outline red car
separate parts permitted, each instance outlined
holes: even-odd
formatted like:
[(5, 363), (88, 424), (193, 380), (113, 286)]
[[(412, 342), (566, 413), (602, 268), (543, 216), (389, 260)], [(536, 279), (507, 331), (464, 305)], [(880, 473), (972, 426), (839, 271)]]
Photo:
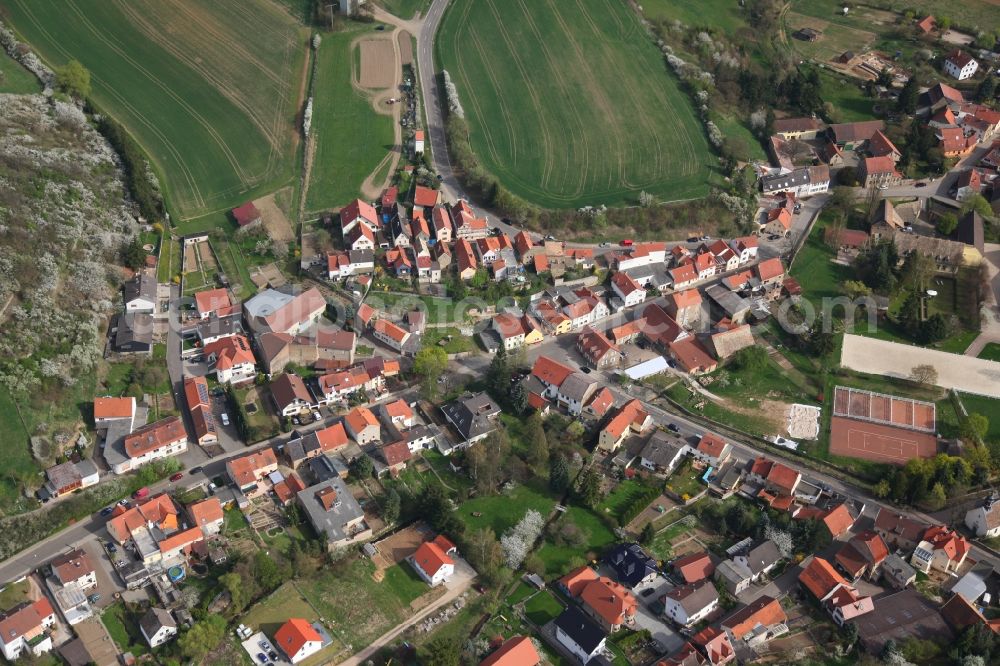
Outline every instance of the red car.
[(621, 246), (625, 247), (629, 247), (633, 245), (633, 240), (629, 239), (625, 239), (620, 242)]
[(171, 476), (169, 479), (171, 482), (175, 482), (181, 480), (184, 476), (182, 472), (178, 472)]
[(142, 499), (146, 497), (151, 493), (148, 487), (144, 487), (134, 492), (132, 497), (135, 499)]

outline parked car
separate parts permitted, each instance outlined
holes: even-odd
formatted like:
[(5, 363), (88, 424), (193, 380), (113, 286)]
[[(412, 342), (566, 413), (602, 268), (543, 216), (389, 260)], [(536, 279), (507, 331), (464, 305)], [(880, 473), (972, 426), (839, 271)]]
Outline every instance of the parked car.
[(260, 640), (258, 643), (259, 648), (265, 651), (269, 650), (269, 643), (265, 640)]
[(293, 416), (291, 419), (293, 424), (296, 425), (301, 425), (301, 422), (298, 416)]
[(258, 653), (257, 656), (258, 661), (262, 664), (266, 664), (270, 662), (266, 654), (262, 653)]
[(699, 242), (699, 237), (695, 236), (693, 237), (689, 237), (687, 240), (688, 243), (694, 243)]
[(133, 499), (142, 499), (146, 497), (151, 493), (148, 487), (142, 487), (133, 493)]
[(203, 467), (201, 466), (197, 466), (192, 468), (189, 470), (189, 475), (194, 475), (202, 472), (203, 471)]
[(103, 508), (100, 512), (100, 516), (104, 517), (109, 515), (113, 512), (114, 508), (113, 506)]
[(703, 242), (706, 241), (710, 240), (712, 238), (708, 235), (702, 235), (698, 240)]
[(175, 482), (181, 480), (184, 476), (183, 472), (178, 472), (174, 474), (168, 479), (172, 482)]
[(591, 368), (585, 366), (581, 368), (581, 370), (584, 374), (588, 374), (591, 372)]
[(278, 656), (276, 652), (272, 650), (272, 651), (267, 652), (271, 660), (277, 662), (278, 658)]
[(101, 598), (101, 594), (93, 594), (88, 597), (88, 602), (92, 604), (96, 604)]
[(224, 426), (226, 426), (230, 425), (230, 421), (227, 413), (223, 413), (219, 416)]
[(118, 505), (120, 505), (124, 507), (128, 507), (129, 503), (129, 501), (126, 497), (126, 499), (119, 500)]
[(640, 592), (640, 596), (645, 597), (647, 597), (651, 595), (655, 592), (655, 588), (651, 587), (645, 589)]
[(928, 183), (924, 182), (917, 182), (914, 186), (914, 187), (919, 188), (926, 187)]
[(320, 412), (316, 409), (315, 408), (312, 412), (313, 420), (316, 421), (320, 421), (322, 417)]
[(679, 428), (676, 423), (670, 423), (666, 428), (672, 432), (679, 432)]
[(634, 242), (632, 239), (623, 239), (619, 244), (623, 247), (629, 247), (633, 246)]
[(108, 543), (107, 548), (107, 550), (111, 553), (115, 553), (117, 552), (117, 548), (115, 544), (113, 543)]

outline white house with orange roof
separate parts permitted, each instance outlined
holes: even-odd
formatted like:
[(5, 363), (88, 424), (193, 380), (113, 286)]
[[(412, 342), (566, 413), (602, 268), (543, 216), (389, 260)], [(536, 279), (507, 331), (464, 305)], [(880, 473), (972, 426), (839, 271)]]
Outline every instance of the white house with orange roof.
[(125, 437), (122, 443), (124, 451), (124, 459), (109, 457), (117, 452), (117, 443), (109, 443), (105, 448), (105, 457), (115, 474), (124, 474), (154, 460), (177, 455), (187, 450), (188, 438), (184, 423), (179, 417), (173, 416), (147, 425), (134, 431)]
[(625, 307), (633, 307), (643, 302), (646, 298), (646, 290), (634, 279), (626, 273), (622, 272), (617, 272), (612, 276), (611, 283), (612, 289), (617, 296), (621, 299)]
[(216, 497), (209, 497), (211, 498), (196, 502), (188, 506), (188, 511), (191, 522), (193, 526), (200, 528), (205, 536), (210, 536), (220, 533), (224, 520), (224, 515), (222, 506), (220, 500)]
[(739, 257), (740, 264), (744, 264), (756, 260), (759, 250), (758, 239), (753, 236), (734, 238), (730, 242), (730, 246)]
[(300, 663), (321, 650), (324, 643), (323, 637), (307, 620), (300, 618), (291, 618), (276, 631), (272, 642), (279, 647), (292, 664)]
[(413, 426), (415, 416), (412, 408), (406, 401), (401, 398), (384, 405), (381, 408), (392, 425), (401, 430), (407, 429)]
[(379, 228), (378, 216), (374, 207), (370, 203), (356, 199), (340, 210), (340, 219), (342, 232), (346, 238), (348, 233), (354, 229), (359, 224), (365, 226), (370, 232), (374, 232)]
[(384, 344), (397, 351), (402, 351), (403, 347), (411, 336), (410, 332), (394, 323), (384, 319), (377, 319), (372, 326), (372, 331), (375, 338)]
[(359, 444), (363, 446), (369, 443), (379, 440), (381, 436), (381, 430), (378, 420), (368, 407), (360, 406), (354, 408), (345, 416), (344, 421), (346, 428), (348, 434)]
[(226, 461), (226, 470), (229, 477), (237, 488), (248, 497), (252, 498), (265, 493), (267, 489), (265, 481), (270, 474), (278, 470), (278, 463), (276, 455), (272, 449), (266, 448), (259, 451)]
[(598, 446), (602, 451), (611, 452), (617, 450), (628, 435), (640, 433), (652, 425), (652, 419), (638, 400), (633, 399), (624, 405), (599, 433)]
[(435, 541), (431, 541), (421, 544), (407, 560), (419, 576), (432, 587), (447, 581), (454, 574), (455, 566), (455, 560)]
[(917, 545), (910, 559), (910, 563), (921, 572), (928, 573), (932, 569), (946, 573), (955, 572), (963, 564), (970, 549), (970, 544), (965, 538), (954, 530), (943, 525), (936, 525), (927, 529), (924, 533), (922, 539)]
[(232, 304), (228, 290), (223, 288), (214, 289), (199, 291), (194, 294), (195, 307), (200, 319), (207, 319), (218, 312), (221, 309), (230, 307)]
[(6, 659), (12, 662), (29, 651), (37, 657), (52, 650), (53, 644), (51, 633), (56, 624), (56, 617), (53, 607), (45, 596), (35, 601), (23, 603), (5, 612), (0, 619), (0, 646)]
[(245, 336), (237, 335), (220, 339), (206, 345), (203, 350), (205, 358), (210, 364), (211, 368), (215, 373), (219, 383), (237, 385), (252, 381), (256, 376), (256, 360), (248, 340)]

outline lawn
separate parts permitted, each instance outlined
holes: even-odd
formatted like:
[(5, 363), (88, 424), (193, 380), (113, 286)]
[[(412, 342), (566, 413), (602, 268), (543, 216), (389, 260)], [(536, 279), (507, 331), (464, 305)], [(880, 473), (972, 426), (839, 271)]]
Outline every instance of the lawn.
[(29, 595), (31, 587), (27, 579), (21, 581), (9, 583), (0, 592), (0, 612), (7, 611), (22, 602), (30, 600)]
[(1000, 399), (991, 398), (964, 393), (960, 394), (961, 400), (965, 408), (968, 413), (978, 413), (985, 416), (989, 419), (989, 427), (985, 439), (988, 441), (1000, 441)]
[(123, 123), (141, 144), (154, 163), (177, 218), (182, 219), (213, 210), (231, 207), (291, 180), (297, 137), (295, 119), (300, 107), (300, 85), (309, 32), (279, 6), (268, 0), (135, 0), (125, 3), (72, 0), (13, 0), (5, 4), (5, 17), (51, 66), (60, 66), (76, 58), (92, 72), (93, 98), (101, 108)]
[(678, 469), (673, 472), (666, 482), (666, 487), (679, 496), (691, 498), (706, 488), (705, 484), (700, 479), (704, 474), (704, 470), (699, 471), (694, 468), (689, 457), (687, 457)]
[(820, 219), (817, 220), (809, 237), (796, 257), (790, 271), (792, 276), (799, 282), (803, 290), (802, 296), (810, 301), (817, 311), (821, 311), (823, 298), (834, 298), (842, 295), (840, 285), (855, 277), (850, 267), (833, 263), (837, 253), (822, 240), (827, 219), (822, 213)]
[(470, 130), (472, 146), (485, 167), (515, 194), (541, 207), (573, 208), (585, 205), (634, 203), (643, 189), (667, 202), (707, 195), (713, 157), (689, 100), (667, 69), (662, 57), (628, 5), (617, 0), (594, 0), (497, 3), (493, 0), (468, 0), (450, 5), (442, 21), (436, 47), (438, 64), (448, 71), (456, 87)]
[[(734, 411), (723, 406), (698, 394), (691, 394), (684, 384), (676, 384), (667, 390), (665, 394), (694, 413), (699, 413), (708, 419), (734, 427), (748, 433), (760, 436), (773, 434), (772, 429), (768, 420), (757, 415)], [(695, 405), (702, 404), (700, 409)]]
[(585, 546), (579, 547), (558, 545), (549, 537), (537, 553), (545, 565), (545, 573), (547, 577), (559, 576), (569, 571), (573, 562), (583, 558), (588, 560), (598, 557), (605, 549), (616, 541), (615, 535), (605, 521), (598, 515), (588, 509), (571, 505), (555, 524), (556, 529), (570, 522), (576, 525), (586, 538)]
[[(466, 336), (462, 335), (458, 328), (452, 327), (444, 328), (427, 328), (423, 337), (423, 344), (425, 347), (436, 346), (441, 346), (448, 354), (472, 351), (477, 349), (474, 339), (470, 336)], [(445, 344), (438, 344), (443, 340)]]
[(740, 3), (733, 0), (643, 0), (640, 4), (646, 17), (653, 22), (678, 20), (691, 27), (717, 28), (731, 35), (747, 25), (740, 8)]
[(983, 349), (978, 355), (978, 358), (1000, 362), (1000, 344), (991, 342), (986, 344)]
[(531, 598), (524, 604), (525, 614), (530, 621), (540, 627), (559, 616), (564, 610), (563, 606), (548, 590), (543, 590)]
[(631, 508), (634, 503), (646, 495), (650, 489), (635, 479), (626, 479), (617, 485), (605, 498), (598, 509), (620, 521), (622, 514)]
[[(556, 501), (546, 492), (541, 492), (531, 485), (518, 485), (509, 494), (474, 498), (462, 504), (456, 515), (465, 525), (467, 530), (474, 530), (491, 527), (498, 537), (506, 530), (518, 522), (529, 509), (538, 510), (546, 519)], [(483, 514), (477, 517), (474, 513)]]
[(427, 324), (448, 323), (458, 320), (459, 313), (454, 301), (450, 299), (415, 294), (388, 292), (377, 292), (373, 290), (364, 301), (374, 308), (387, 312), (398, 319), (411, 310), (423, 310), (426, 314)]
[[(849, 26), (839, 22), (827, 22), (827, 19), (820, 19), (795, 12), (788, 12), (785, 19), (789, 44), (796, 53), (819, 62), (830, 62), (846, 51), (861, 53), (868, 49), (877, 39), (877, 34), (871, 31), (871, 25), (863, 28)], [(815, 42), (809, 42), (795, 38), (794, 33), (802, 28), (814, 28), (822, 34)]]
[(32, 94), (41, 92), (41, 86), (37, 78), (30, 72), (4, 53), (0, 53), (0, 93), (25, 94)]
[(392, 117), (375, 113), (368, 95), (352, 87), (352, 70), (356, 59), (350, 45), (360, 35), (371, 30), (371, 26), (325, 35), (317, 55), (316, 80), (312, 128), (315, 133), (315, 152), (306, 204), (307, 211), (314, 212), (338, 208), (359, 196), (361, 183), (379, 164), (394, 144)]
[[(318, 614), (305, 598), (295, 583), (287, 582), (267, 597), (250, 608), (240, 619), (242, 623), (256, 630), (264, 631), (265, 635), (272, 639), (276, 631), (291, 617), (299, 617), (312, 622), (318, 620)], [(343, 648), (336, 631), (330, 631), (334, 640), (332, 644), (306, 661), (307, 666), (326, 662)]]
[(430, 0), (378, 0), (378, 4), (392, 14), (404, 19), (410, 19), (418, 12), (424, 12), (430, 3)]
[(694, 524), (692, 517), (687, 516), (677, 520), (661, 531), (657, 533), (648, 549), (652, 556), (660, 560), (666, 561), (673, 558), (672, 542), (680, 536), (692, 528)]
[(822, 99), (833, 106), (833, 122), (854, 122), (874, 119), (873, 109), (874, 101), (870, 98), (866, 97), (859, 81), (851, 78), (837, 75), (827, 70), (820, 70), (821, 94)]
[[(406, 578), (407, 574), (401, 571), (390, 573), (391, 569), (386, 572), (387, 578), (380, 583), (372, 578), (376, 566), (370, 560), (357, 558), (322, 570), (311, 579), (300, 583), (299, 588), (305, 596), (332, 628), (334, 635), (339, 637), (355, 650), (369, 644), (377, 637), (411, 616), (410, 604), (418, 588)], [(425, 593), (432, 591), (428, 586), (424, 586)]]
[(121, 601), (106, 608), (101, 615), (101, 619), (115, 643), (124, 651), (131, 651), (136, 657), (150, 652), (139, 627), (139, 617), (128, 612)]

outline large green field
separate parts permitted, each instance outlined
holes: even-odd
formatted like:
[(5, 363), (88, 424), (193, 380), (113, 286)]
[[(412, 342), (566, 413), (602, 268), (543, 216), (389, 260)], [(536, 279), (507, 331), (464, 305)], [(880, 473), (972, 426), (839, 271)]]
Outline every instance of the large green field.
[(472, 146), (486, 167), (514, 193), (537, 205), (553, 208), (577, 207), (582, 205), (634, 203), (642, 189), (665, 201), (705, 196), (714, 160), (694, 111), (634, 13), (621, 0), (550, 0), (526, 1), (468, 0), (451, 5), (443, 20), (436, 45), (438, 64), (451, 74), (470, 127)]
[(53, 67), (76, 58), (92, 73), (93, 97), (100, 107), (124, 123), (154, 161), (176, 217), (185, 218), (232, 206), (291, 181), (297, 134), (295, 124), (309, 33), (282, 6), (271, 0), (112, 0), (97, 2), (80, 0), (5, 0), (5, 16), (20, 35)]
[(394, 144), (392, 116), (377, 114), (372, 107), (371, 97), (352, 86), (352, 68), (358, 64), (358, 49), (351, 44), (359, 35), (372, 29), (367, 26), (324, 36), (318, 54), (314, 99), (313, 128), (315, 132), (316, 147), (306, 204), (307, 210), (312, 212), (341, 207), (359, 195), (362, 182), (379, 164)]

